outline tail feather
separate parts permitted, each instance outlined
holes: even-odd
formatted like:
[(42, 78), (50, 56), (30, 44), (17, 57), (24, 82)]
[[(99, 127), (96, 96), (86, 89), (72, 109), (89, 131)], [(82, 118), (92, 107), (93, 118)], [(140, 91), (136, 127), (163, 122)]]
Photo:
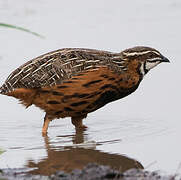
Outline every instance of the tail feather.
[(4, 94), (2, 95), (6, 94), (6, 89), (5, 91), (4, 86), (3, 84), (0, 88), (0, 94)]
[(10, 92), (14, 90), (9, 84), (5, 82), (0, 88), (0, 94), (6, 95)]
[(6, 95), (15, 97), (16, 98), (20, 100), (21, 104), (25, 105), (27, 107), (31, 106), (33, 102), (33, 100), (37, 92), (38, 91), (34, 89), (30, 89), (18, 88), (20, 89), (16, 89), (13, 91), (6, 93)]
[(3, 94), (3, 90), (1, 86), (0, 89), (0, 94)]

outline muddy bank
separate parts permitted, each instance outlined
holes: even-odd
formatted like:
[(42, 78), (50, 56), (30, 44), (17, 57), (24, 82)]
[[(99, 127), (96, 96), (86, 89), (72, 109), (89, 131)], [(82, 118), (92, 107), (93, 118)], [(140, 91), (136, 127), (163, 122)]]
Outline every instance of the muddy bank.
[(112, 169), (108, 166), (104, 166), (95, 164), (89, 164), (81, 170), (74, 170), (70, 173), (66, 173), (62, 171), (59, 171), (54, 174), (50, 176), (33, 175), (28, 173), (30, 169), (7, 169), (1, 170), (0, 175), (0, 180), (52, 180), (60, 180), (58, 179), (65, 180), (116, 180), (120, 179), (125, 180), (135, 180), (139, 179), (146, 180), (172, 180), (177, 179), (177, 180), (181, 179), (181, 175), (161, 175), (161, 173), (157, 172), (151, 172), (140, 169), (130, 169), (123, 173), (120, 173), (120, 171)]

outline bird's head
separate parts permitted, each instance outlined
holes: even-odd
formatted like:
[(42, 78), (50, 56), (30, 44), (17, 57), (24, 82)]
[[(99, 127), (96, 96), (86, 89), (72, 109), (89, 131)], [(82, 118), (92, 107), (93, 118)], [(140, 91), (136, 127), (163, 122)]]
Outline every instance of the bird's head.
[(153, 68), (159, 64), (163, 62), (170, 62), (167, 58), (163, 56), (160, 52), (153, 48), (141, 46), (136, 46), (138, 47), (132, 47), (134, 48), (127, 49), (121, 52), (122, 57), (123, 59), (128, 61), (129, 62), (134, 60), (135, 61), (139, 64), (139, 69), (140, 73), (144, 76), (149, 70)]

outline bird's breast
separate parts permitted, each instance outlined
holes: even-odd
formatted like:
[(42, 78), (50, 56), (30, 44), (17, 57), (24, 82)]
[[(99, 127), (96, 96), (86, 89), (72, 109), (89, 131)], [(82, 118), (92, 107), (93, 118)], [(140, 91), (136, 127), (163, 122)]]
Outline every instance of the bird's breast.
[(135, 91), (139, 84), (138, 78), (135, 74), (125, 73), (120, 74), (113, 71), (106, 67), (101, 67), (96, 69), (79, 73), (67, 80), (65, 80), (60, 84), (48, 87), (42, 87), (34, 90), (32, 89), (16, 89), (12, 92), (7, 95), (13, 96), (21, 100), (22, 103), (27, 106), (34, 104), (42, 109), (46, 112), (56, 117), (72, 117), (77, 116), (81, 114), (86, 114), (96, 110), (111, 102), (122, 98), (126, 96)]
[(72, 77), (71, 79), (67, 80), (60, 84), (54, 86), (41, 88), (38, 93), (33, 102), (34, 104), (43, 109), (50, 114), (56, 115), (58, 117), (76, 116), (82, 114), (86, 114), (102, 107), (106, 104), (124, 97), (128, 95), (134, 91), (137, 87), (137, 78), (131, 76), (127, 74), (120, 74), (116, 73), (105, 67), (100, 68), (89, 71), (83, 72)]

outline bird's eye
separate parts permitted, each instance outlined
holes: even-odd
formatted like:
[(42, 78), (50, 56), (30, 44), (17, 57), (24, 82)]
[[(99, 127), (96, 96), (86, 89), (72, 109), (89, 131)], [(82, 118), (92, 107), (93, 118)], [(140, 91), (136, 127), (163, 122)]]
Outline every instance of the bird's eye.
[(153, 54), (149, 54), (149, 58), (154, 58), (156, 56)]

